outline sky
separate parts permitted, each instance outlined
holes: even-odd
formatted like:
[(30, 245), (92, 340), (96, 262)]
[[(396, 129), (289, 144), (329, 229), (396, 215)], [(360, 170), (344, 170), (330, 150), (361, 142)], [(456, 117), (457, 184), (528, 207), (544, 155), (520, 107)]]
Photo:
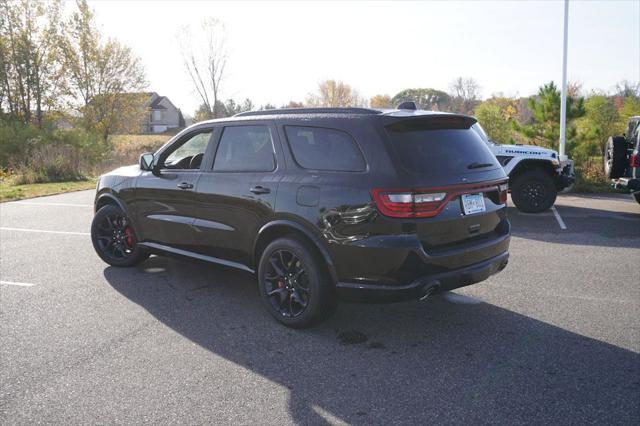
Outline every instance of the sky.
[[(127, 45), (141, 58), (146, 70), (150, 90), (166, 96), (188, 115), (192, 115), (200, 102), (183, 67), (182, 57), (176, 37), (184, 26), (198, 27), (203, 18), (215, 18), (225, 22), (229, 54), (227, 70), (222, 87), (222, 98), (250, 99), (257, 105), (269, 103), (279, 106), (290, 101), (303, 101), (323, 80), (333, 79), (345, 81), (366, 98), (379, 94), (393, 95), (406, 88), (429, 87), (447, 91), (456, 76), (472, 77), (479, 83), (483, 99), (499, 93), (509, 96), (528, 96), (535, 93), (540, 85), (551, 80), (561, 82), (563, 22), (563, 1), (512, 1), (301, 2), (106, 1), (89, 1), (101, 32)], [(596, 90), (611, 92), (619, 80), (640, 81), (640, 0), (619, 1), (613, 0), (569, 0), (568, 78), (581, 83), (585, 92)]]

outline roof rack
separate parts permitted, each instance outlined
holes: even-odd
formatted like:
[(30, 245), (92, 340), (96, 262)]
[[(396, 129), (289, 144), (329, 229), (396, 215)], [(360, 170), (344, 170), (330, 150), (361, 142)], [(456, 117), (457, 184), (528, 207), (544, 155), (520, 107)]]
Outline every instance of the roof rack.
[(272, 109), (256, 111), (249, 111), (235, 114), (234, 117), (252, 116), (273, 115), (305, 114), (349, 114), (374, 115), (383, 113), (379, 110), (366, 108), (285, 108), (281, 109)]

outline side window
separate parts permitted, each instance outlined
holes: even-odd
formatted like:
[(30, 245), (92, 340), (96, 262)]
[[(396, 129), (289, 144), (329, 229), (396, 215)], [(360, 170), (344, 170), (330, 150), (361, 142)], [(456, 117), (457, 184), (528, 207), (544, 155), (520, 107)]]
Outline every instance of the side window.
[(167, 156), (162, 167), (168, 169), (199, 169), (211, 135), (211, 130), (190, 136), (185, 142), (181, 144)]
[(213, 171), (224, 171), (267, 172), (275, 170), (274, 149), (270, 131), (268, 126), (258, 125), (248, 125), (246, 126), (233, 126), (224, 128), (217, 150), (213, 167)]
[(366, 170), (366, 164), (361, 151), (351, 136), (345, 132), (338, 130), (324, 128), (291, 126), (285, 126), (285, 131), (291, 151), (295, 160), (302, 168), (316, 170), (359, 172)]

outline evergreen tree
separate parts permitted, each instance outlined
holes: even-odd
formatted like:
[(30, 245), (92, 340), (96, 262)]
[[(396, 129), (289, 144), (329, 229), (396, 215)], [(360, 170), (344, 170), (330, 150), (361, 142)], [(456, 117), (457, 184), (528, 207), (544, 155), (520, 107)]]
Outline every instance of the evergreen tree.
[[(550, 148), (555, 147), (559, 140), (561, 94), (553, 82), (551, 82), (540, 87), (537, 95), (528, 99), (528, 106), (532, 112), (532, 117), (529, 123), (521, 124), (514, 122), (514, 126), (517, 131), (529, 138), (532, 143)], [(583, 98), (577, 98), (567, 97), (567, 130), (566, 137), (569, 145), (576, 134), (575, 128), (571, 121), (584, 115), (585, 111)]]

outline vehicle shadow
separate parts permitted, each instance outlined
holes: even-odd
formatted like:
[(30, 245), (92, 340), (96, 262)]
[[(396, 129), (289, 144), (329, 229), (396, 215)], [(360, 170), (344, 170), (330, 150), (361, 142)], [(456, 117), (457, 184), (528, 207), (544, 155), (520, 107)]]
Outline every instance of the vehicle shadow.
[(613, 247), (623, 247), (640, 248), (640, 210), (636, 213), (613, 211), (575, 206), (562, 205), (557, 207), (568, 229), (562, 231), (551, 210), (538, 214), (525, 214), (510, 206), (507, 214), (512, 226), (511, 231), (512, 236), (540, 241), (547, 241), (562, 244)]
[(424, 423), (428, 422), (449, 423), (637, 423), (640, 417), (640, 356), (634, 352), (592, 339), (490, 304), (453, 304), (440, 297), (429, 302), (382, 305), (342, 304), (332, 319), (312, 329), (292, 330), (279, 325), (263, 310), (252, 275), (216, 267), (162, 257), (152, 257), (137, 268), (126, 269), (107, 267), (103, 273), (111, 286), (167, 326), (203, 348), (290, 389), (289, 414), (297, 424), (324, 424), (340, 420), (354, 424)]

